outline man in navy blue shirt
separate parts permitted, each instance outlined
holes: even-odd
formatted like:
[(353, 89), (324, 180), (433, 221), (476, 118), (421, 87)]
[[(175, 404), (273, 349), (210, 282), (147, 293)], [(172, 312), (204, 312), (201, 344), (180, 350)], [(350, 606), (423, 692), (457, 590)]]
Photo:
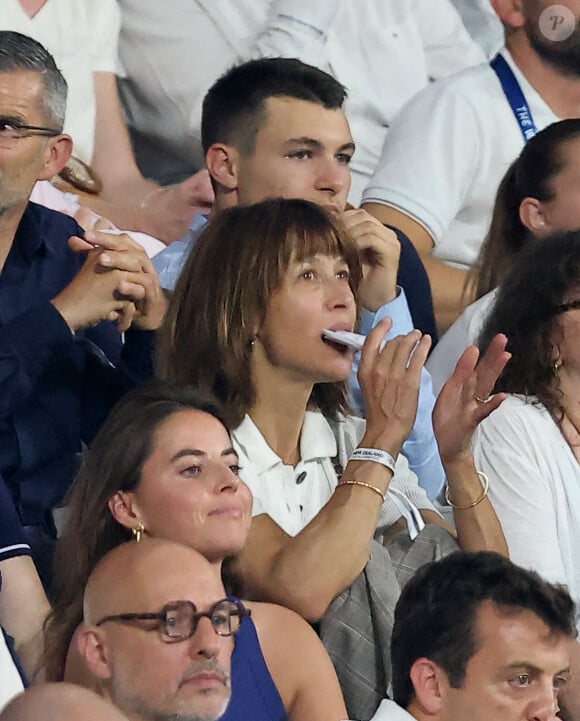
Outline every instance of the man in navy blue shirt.
[[(71, 153), (71, 139), (62, 133), (67, 85), (51, 57), (39, 43), (15, 32), (0, 32), (0, 470), (14, 499), (41, 572), (48, 567), (51, 541), (56, 536), (52, 512), (62, 501), (73, 476), (83, 444), (89, 442), (113, 403), (133, 384), (151, 374), (151, 332), (160, 326), (166, 305), (155, 271), (143, 251), (127, 237), (95, 232), (82, 241), (82, 231), (73, 219), (28, 202), (35, 180), (52, 178), (66, 163)], [(124, 345), (119, 330), (127, 331)]]

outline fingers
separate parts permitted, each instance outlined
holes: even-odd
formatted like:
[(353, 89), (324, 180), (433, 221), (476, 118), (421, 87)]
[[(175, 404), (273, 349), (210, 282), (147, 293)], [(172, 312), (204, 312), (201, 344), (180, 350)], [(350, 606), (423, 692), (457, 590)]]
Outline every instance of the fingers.
[[(420, 380), (421, 370), (424, 366), (431, 343), (430, 336), (421, 336), (420, 331), (415, 330), (408, 334), (393, 339), (387, 342), (380, 351), (380, 341), (384, 335), (385, 329), (378, 325), (369, 336), (363, 349), (364, 359), (364, 368), (362, 357), (358, 375), (362, 369), (367, 390), (375, 398), (382, 396), (388, 383), (398, 384), (405, 377), (409, 388), (418, 387)], [(375, 331), (381, 327), (382, 333), (374, 335)], [(377, 348), (377, 338), (379, 338), (379, 344)]]
[(392, 326), (392, 320), (389, 318), (385, 318), (378, 323), (372, 331), (368, 335), (361, 352), (361, 359), (359, 365), (359, 380), (361, 376), (366, 377), (369, 373), (374, 364), (382, 343), (386, 335), (390, 330)]
[(85, 232), (85, 240), (105, 250), (122, 251), (127, 251), (132, 250), (136, 252), (143, 252), (142, 247), (131, 238), (128, 234), (117, 231), (100, 229), (97, 229)]
[(110, 319), (116, 322), (118, 331), (122, 333), (126, 332), (131, 326), (137, 314), (135, 306), (133, 303), (128, 302), (120, 309), (110, 314)]
[[(368, 262), (371, 266), (380, 263), (384, 263), (386, 259), (398, 261), (400, 250), (400, 244), (396, 235), (391, 229), (387, 228), (374, 217), (363, 210), (357, 209), (344, 212), (341, 217), (346, 230), (357, 243), (363, 254), (363, 262)], [(375, 253), (364, 252), (371, 250)]]
[(505, 393), (497, 393), (489, 398), (488, 402), (482, 403), (478, 403), (477, 409), (475, 410), (474, 415), (475, 425), (477, 425), (486, 418), (501, 405), (507, 396)]
[(480, 398), (484, 399), (488, 398), (493, 391), (497, 381), (512, 355), (505, 350), (508, 341), (506, 336), (502, 334), (498, 334), (492, 340), (485, 354), (480, 359), (476, 369), (477, 378), (476, 383), (476, 395)]
[(71, 236), (68, 241), (68, 244), (71, 249), (76, 252), (87, 252), (95, 249), (95, 244), (78, 236)]
[(105, 268), (136, 273), (143, 270), (144, 260), (140, 254), (124, 251), (107, 251), (99, 254), (98, 259), (99, 264)]
[(95, 233), (87, 233), (87, 240), (94, 243), (97, 248), (102, 251), (98, 259), (99, 264), (108, 269), (114, 269), (131, 272), (138, 272), (142, 271), (156, 276), (156, 272), (152, 263), (141, 245), (134, 241), (129, 235), (122, 233), (112, 234), (108, 232), (99, 232)]
[(135, 303), (143, 300), (146, 296), (147, 291), (142, 282), (134, 282), (124, 279), (119, 282), (114, 292), (114, 297), (129, 300)]
[(343, 213), (341, 217), (347, 232), (358, 246), (363, 270), (363, 278), (359, 290), (359, 299), (362, 306), (373, 312), (377, 311), (380, 307), (394, 299), (397, 293), (397, 276), (401, 246), (395, 233), (383, 225), (379, 221), (364, 210), (351, 210)]

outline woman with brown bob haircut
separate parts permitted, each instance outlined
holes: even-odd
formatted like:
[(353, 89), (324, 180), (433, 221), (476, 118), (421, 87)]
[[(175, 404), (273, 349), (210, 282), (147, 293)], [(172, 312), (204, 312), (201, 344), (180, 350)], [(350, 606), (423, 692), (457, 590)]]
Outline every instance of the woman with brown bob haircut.
[[(431, 341), (416, 331), (380, 345), (391, 321), (382, 321), (369, 335), (362, 351), (359, 379), (366, 406), (366, 420), (348, 414), (347, 386), (355, 351), (323, 338), (323, 329), (352, 331), (357, 321), (357, 298), (367, 293), (365, 261), (336, 218), (308, 201), (278, 199), (229, 209), (210, 222), (185, 266), (171, 301), (160, 352), (160, 373), (168, 381), (208, 388), (222, 401), (240, 462), (240, 474), (254, 495), (252, 527), (237, 566), (251, 597), (283, 604), (310, 620), (320, 619), (336, 595), (350, 586), (367, 564), (370, 542), (378, 528), (385, 540), (403, 528), (402, 538), (431, 535), (421, 530), (425, 521), (438, 527), (421, 558), (422, 543), (410, 544), (416, 566), (456, 547), (452, 530), (430, 503), (399, 450), (415, 419), (420, 375)], [(504, 351), (506, 338), (498, 337), (476, 370), (478, 351), (473, 347), (465, 353), (435, 412), (439, 444), (450, 486), (448, 494), (458, 509), (455, 520), (459, 545), (467, 549), (491, 549), (506, 553), (503, 535), (474, 465), (468, 443), (478, 422), (502, 402), (501, 395), (484, 404), (475, 400), (486, 398), (509, 357)]]

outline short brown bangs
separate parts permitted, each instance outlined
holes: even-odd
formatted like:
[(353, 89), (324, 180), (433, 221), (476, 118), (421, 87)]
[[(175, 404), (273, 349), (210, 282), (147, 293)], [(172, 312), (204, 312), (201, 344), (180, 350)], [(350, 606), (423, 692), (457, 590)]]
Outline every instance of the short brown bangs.
[(349, 283), (356, 299), (362, 276), (362, 270), (359, 249), (347, 234), (341, 222), (333, 218), (322, 208), (304, 203), (304, 207), (300, 204), (294, 205), (292, 222), (287, 225), (286, 231), (280, 239), (275, 277), (271, 278), (270, 292), (282, 285), (284, 275), (293, 261), (301, 262), (317, 255), (324, 255), (343, 259), (348, 267), (350, 275)]

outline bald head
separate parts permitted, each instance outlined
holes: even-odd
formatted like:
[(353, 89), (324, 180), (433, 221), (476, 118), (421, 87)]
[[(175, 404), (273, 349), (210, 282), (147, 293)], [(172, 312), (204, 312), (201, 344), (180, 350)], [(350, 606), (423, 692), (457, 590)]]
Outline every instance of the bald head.
[(0, 721), (96, 721), (127, 721), (127, 717), (111, 704), (98, 696), (93, 692), (75, 685), (63, 683), (52, 683), (35, 686), (13, 699), (0, 715)]
[(218, 573), (201, 554), (191, 548), (168, 541), (146, 537), (139, 543), (132, 541), (121, 545), (106, 555), (92, 572), (85, 590), (84, 601), (84, 620), (87, 625), (94, 624), (101, 618), (108, 615), (134, 611), (139, 608), (161, 607), (170, 600), (176, 600), (182, 596), (173, 593), (183, 594), (183, 577), (191, 575), (202, 583), (207, 582), (218, 590), (220, 599), (225, 595)]
[[(101, 693), (122, 710), (131, 721), (216, 721), (224, 712), (230, 697), (230, 666), (234, 643), (228, 624), (231, 602), (225, 601), (227, 609), (214, 613), (214, 605), (225, 598), (225, 592), (217, 569), (195, 550), (168, 541), (146, 538), (141, 543), (129, 542), (111, 551), (95, 568), (86, 587), (84, 601), (84, 627), (78, 631), (78, 648)], [(180, 628), (179, 637), (171, 637), (168, 629)], [(211, 616), (195, 618), (193, 614), (211, 611)]]

